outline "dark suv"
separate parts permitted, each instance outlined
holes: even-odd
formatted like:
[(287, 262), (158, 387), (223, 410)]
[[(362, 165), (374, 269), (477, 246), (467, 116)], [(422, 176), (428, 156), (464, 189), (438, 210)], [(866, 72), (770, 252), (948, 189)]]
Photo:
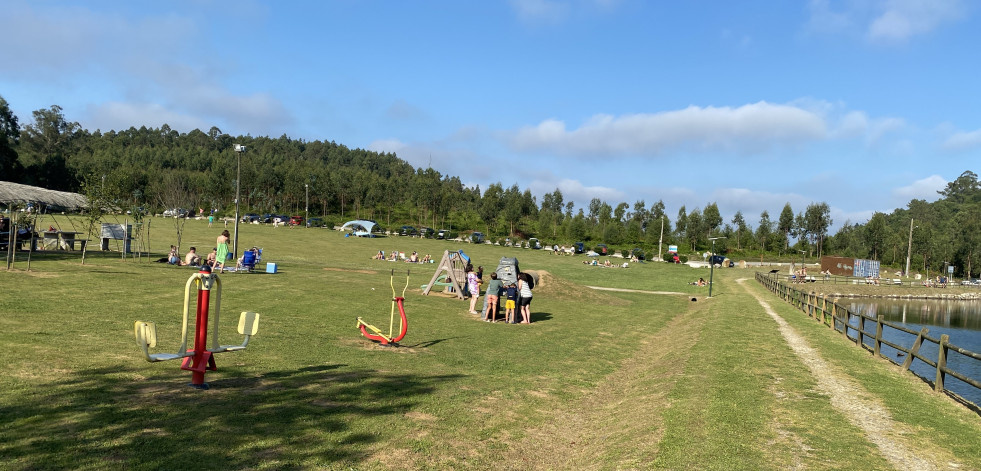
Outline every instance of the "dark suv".
[(418, 234), (418, 230), (413, 226), (407, 225), (402, 225), (399, 231), (399, 234), (403, 236), (411, 236), (416, 235)]

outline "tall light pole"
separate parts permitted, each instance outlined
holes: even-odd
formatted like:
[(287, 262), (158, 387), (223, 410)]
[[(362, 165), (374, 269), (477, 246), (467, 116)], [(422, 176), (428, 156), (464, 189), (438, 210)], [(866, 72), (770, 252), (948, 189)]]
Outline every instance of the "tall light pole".
[(709, 292), (708, 297), (711, 298), (712, 296), (712, 292), (714, 273), (714, 255), (715, 241), (719, 239), (727, 239), (723, 236), (719, 236), (721, 237), (709, 238), (712, 243), (712, 255), (710, 258), (710, 271)]
[(911, 254), (912, 232), (914, 227), (913, 224), (913, 218), (911, 218), (909, 233), (908, 245), (908, 249), (905, 270), (905, 275), (908, 279), (910, 268)]
[(237, 156), (236, 192), (235, 201), (235, 215), (234, 230), (233, 249), (232, 254), (233, 260), (237, 258), (237, 247), (239, 235), (240, 209), (240, 196), (241, 156), (246, 150), (246, 145), (234, 144), (234, 150)]
[(661, 225), (659, 241), (659, 248), (658, 259), (659, 261), (663, 261), (662, 256), (662, 249), (663, 235), (664, 221), (664, 217), (662, 214), (661, 219)]
[(305, 227), (309, 227), (309, 184), (305, 184), (305, 197), (306, 195), (305, 204)]

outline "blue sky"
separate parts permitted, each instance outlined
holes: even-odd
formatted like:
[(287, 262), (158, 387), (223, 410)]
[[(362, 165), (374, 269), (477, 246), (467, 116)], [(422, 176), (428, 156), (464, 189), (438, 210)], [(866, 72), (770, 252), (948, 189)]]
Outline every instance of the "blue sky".
[(764, 209), (775, 219), (787, 201), (799, 213), (811, 202), (828, 202), (835, 224), (864, 222), (876, 211), (890, 212), (916, 198), (935, 200), (939, 190), (977, 162), (981, 152), (981, 121), (979, 4), (965, 0), (661, 1), (631, 0), (337, 1), (183, 1), (157, 2), (0, 0), (0, 30), (9, 41), (0, 51), (0, 92), (24, 124), (31, 123), (31, 111), (58, 104), (68, 118), (93, 131), (168, 124), (181, 132), (218, 126), (224, 133), (329, 140), (353, 147), (392, 152), (418, 167), (431, 167), (485, 189), (489, 183), (517, 184), (539, 196), (558, 188), (580, 207), (596, 196), (610, 203), (663, 200), (672, 219), (683, 204), (689, 211), (716, 202), (727, 221), (739, 210), (754, 227)]

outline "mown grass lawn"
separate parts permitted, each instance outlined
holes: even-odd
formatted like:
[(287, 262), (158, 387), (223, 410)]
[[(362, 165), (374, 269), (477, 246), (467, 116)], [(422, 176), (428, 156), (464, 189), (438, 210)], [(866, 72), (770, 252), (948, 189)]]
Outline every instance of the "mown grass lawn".
[[(240, 246), (263, 246), (263, 262), (277, 262), (279, 274), (222, 274), (222, 343), (237, 343), (237, 311), (261, 312), (259, 331), (246, 351), (216, 355), (218, 371), (207, 373), (208, 391), (187, 388), (191, 376), (175, 362), (146, 363), (132, 338), (134, 320), (156, 321), (161, 352), (177, 349), (184, 284), (193, 270), (90, 251), (83, 266), (77, 254), (36, 253), (29, 273), (20, 257), (13, 271), (0, 271), (0, 363), (0, 456), (6, 469), (167, 469), (398, 468), (481, 469), (542, 468), (782, 469), (800, 464), (807, 468), (881, 469), (878, 452), (822, 396), (813, 393), (813, 378), (792, 357), (772, 325), (734, 279), (753, 276), (750, 270), (717, 270), (713, 299), (704, 299), (708, 289), (688, 285), (708, 271), (665, 264), (635, 264), (629, 269), (586, 267), (580, 257), (552, 256), (546, 252), (411, 238), (356, 239), (328, 230), (240, 226)], [(420, 296), (436, 266), (370, 260), (378, 250), (431, 253), (438, 261), (444, 250), (461, 249), (489, 273), (503, 256), (518, 256), (522, 269), (543, 271), (542, 284), (535, 289), (532, 325), (486, 324), (467, 314), (468, 302), (440, 295)], [(895, 401), (958, 420), (932, 419), (924, 427), (953, 437), (979, 431), (977, 417), (922, 389), (903, 385)], [(411, 269), (406, 304), (410, 329), (400, 348), (385, 350), (359, 336), (354, 320), (359, 315), (387, 330), (391, 303), (390, 272), (399, 294)], [(840, 348), (815, 327), (805, 331), (849, 368), (871, 367), (867, 388), (886, 397), (894, 393), (880, 378), (889, 369), (854, 349)], [(209, 252), (221, 228), (188, 220), (182, 245)], [(176, 238), (169, 219), (153, 218), (151, 236), (157, 259)], [(967, 438), (955, 443), (954, 455), (978, 469), (981, 446)], [(680, 296), (591, 290), (587, 286), (678, 292)]]

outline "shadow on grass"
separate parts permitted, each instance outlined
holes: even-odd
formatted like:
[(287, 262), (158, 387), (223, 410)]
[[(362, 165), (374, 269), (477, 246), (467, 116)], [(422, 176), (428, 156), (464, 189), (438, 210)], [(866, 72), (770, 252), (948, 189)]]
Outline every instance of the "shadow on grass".
[[(375, 425), (375, 421), (395, 425), (440, 383), (457, 380), (461, 375), (422, 376), (347, 369), (346, 365), (330, 365), (265, 373), (258, 377), (227, 377), (208, 382), (212, 389), (203, 391), (186, 386), (191, 376), (186, 372), (159, 374), (137, 381), (129, 380), (138, 373), (110, 368), (82, 370), (38, 390), (8, 392), (0, 409), (0, 452), (10, 469), (95, 469), (103, 467), (133, 469), (231, 469), (258, 468), (263, 464), (281, 467), (355, 466), (375, 453), (374, 448), (398, 437), (387, 437), (384, 433), (395, 433), (393, 428)], [(234, 376), (234, 368), (223, 371)]]
[(467, 338), (465, 337), (448, 337), (450, 338), (436, 339), (418, 343), (414, 345), (404, 345), (405, 347), (412, 348), (427, 348), (445, 341), (460, 338)]
[(530, 312), (530, 318), (531, 322), (538, 322), (550, 320), (552, 319), (552, 314), (545, 312)]

